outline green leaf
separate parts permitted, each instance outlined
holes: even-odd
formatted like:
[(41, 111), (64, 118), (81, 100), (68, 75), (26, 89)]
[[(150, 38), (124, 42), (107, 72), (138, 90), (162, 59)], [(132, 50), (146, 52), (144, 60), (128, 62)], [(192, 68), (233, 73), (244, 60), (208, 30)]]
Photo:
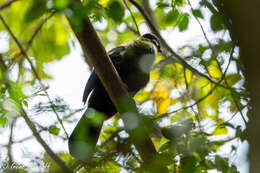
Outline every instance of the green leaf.
[(226, 169), (227, 171), (229, 167), (228, 164), (228, 159), (226, 158), (224, 158), (218, 155), (216, 155), (215, 158), (215, 162), (217, 170), (223, 172), (221, 171), (226, 172)]
[(3, 115), (1, 115), (0, 118), (0, 125), (3, 129), (6, 125), (7, 123), (7, 118)]
[(194, 9), (196, 10), (192, 10), (192, 14), (196, 17), (201, 18), (203, 18), (203, 16), (200, 10), (198, 9)]
[(218, 50), (220, 51), (229, 52), (231, 49), (233, 44), (231, 43), (233, 42), (220, 42), (218, 46)]
[(157, 2), (157, 4), (156, 4), (158, 8), (163, 8), (161, 9), (168, 7), (170, 7), (170, 4), (166, 2)]
[(120, 2), (116, 1), (112, 1), (108, 6), (106, 9), (106, 14), (107, 12), (108, 17), (112, 18), (114, 21), (119, 23), (120, 22), (121, 22), (124, 16), (124, 9)]
[(28, 103), (25, 99), (23, 102), (23, 103), (28, 109)]
[(147, 91), (144, 90), (139, 92), (134, 96), (134, 100), (139, 102), (143, 102), (147, 100), (149, 98), (149, 94), (151, 94)]
[(175, 0), (174, 4), (175, 2), (177, 6), (183, 6), (185, 2), (185, 0)]
[(165, 17), (165, 23), (167, 24), (171, 24), (177, 21), (179, 15), (179, 11), (176, 9), (169, 11)]
[(68, 7), (68, 6), (70, 2), (70, 0), (54, 0), (53, 3), (54, 8), (59, 10), (63, 10)]
[(159, 165), (162, 165), (167, 166), (173, 163), (174, 159), (172, 154), (167, 152), (162, 153), (157, 155), (156, 156), (154, 160), (155, 163)]
[(26, 12), (24, 19), (25, 22), (30, 22), (42, 16), (47, 10), (46, 3), (48, 1), (44, 0), (34, 0), (31, 4), (31, 5)]
[(103, 172), (115, 173), (119, 173), (120, 171), (120, 167), (118, 163), (113, 161), (108, 161), (107, 163), (106, 161), (104, 167), (105, 171)]
[(182, 31), (186, 30), (188, 26), (189, 22), (189, 18), (188, 14), (184, 14), (180, 21), (180, 22), (178, 26), (179, 30)]
[(205, 52), (206, 49), (207, 51), (207, 48), (200, 44), (198, 50), (201, 55)]
[(212, 15), (212, 16), (210, 20), (211, 27), (214, 32), (215, 32), (225, 29), (225, 26), (222, 19), (220, 15), (216, 14)]
[(225, 123), (224, 120), (220, 119), (221, 120), (218, 120), (216, 127), (216, 128), (212, 134), (212, 136), (225, 135), (226, 135), (228, 131), (224, 123)]
[(232, 75), (228, 75), (226, 78), (227, 82), (229, 85), (229, 86), (233, 86), (234, 85), (243, 78), (241, 76), (240, 74), (230, 74)]
[(60, 128), (59, 128), (54, 125), (50, 126), (48, 130), (51, 134), (58, 135), (58, 134), (60, 130)]

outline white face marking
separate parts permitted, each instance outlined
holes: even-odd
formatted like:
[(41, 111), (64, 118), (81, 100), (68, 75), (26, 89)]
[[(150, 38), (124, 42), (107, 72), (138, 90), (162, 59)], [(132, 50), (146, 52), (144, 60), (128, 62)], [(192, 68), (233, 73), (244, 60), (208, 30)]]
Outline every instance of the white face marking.
[(150, 68), (152, 65), (155, 58), (155, 55), (153, 54), (145, 54), (147, 55), (143, 55), (140, 59), (139, 62), (139, 66), (142, 71), (148, 74), (150, 72)]

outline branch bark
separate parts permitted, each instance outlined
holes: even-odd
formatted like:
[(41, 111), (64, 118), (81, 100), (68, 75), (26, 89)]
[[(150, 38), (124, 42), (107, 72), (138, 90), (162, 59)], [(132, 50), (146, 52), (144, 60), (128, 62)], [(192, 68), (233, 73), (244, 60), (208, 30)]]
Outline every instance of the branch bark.
[[(146, 165), (150, 165), (157, 154), (155, 147), (148, 134), (145, 127), (144, 127), (142, 118), (138, 115), (136, 106), (134, 101), (129, 95), (125, 86), (121, 80), (111, 61), (108, 57), (105, 50), (98, 37), (97, 34), (87, 16), (83, 18), (79, 16), (67, 16), (68, 19), (74, 32), (80, 43), (84, 51), (87, 55), (91, 63), (94, 67), (96, 72), (114, 104), (117, 109), (122, 116), (121, 117), (124, 123), (126, 129), (130, 136), (132, 141), (145, 164)], [(156, 170), (159, 170), (163, 172), (168, 172), (167, 168), (160, 165), (151, 166)], [(137, 124), (134, 128), (130, 127), (129, 119), (134, 119)], [(80, 19), (80, 25), (73, 24), (74, 18)], [(75, 4), (78, 10), (81, 4)], [(78, 28), (79, 25), (82, 28)]]
[(249, 91), (250, 97), (249, 117), (249, 121), (247, 125), (247, 137), (250, 147), (249, 151), (250, 169), (249, 173), (258, 173), (260, 169), (260, 163), (259, 165), (260, 155), (260, 138), (257, 137), (259, 133), (260, 129), (260, 106), (259, 108), (260, 100), (260, 94), (259, 90), (260, 86), (260, 78), (255, 75), (260, 74), (260, 65), (259, 61), (260, 57), (259, 51), (260, 35), (259, 36), (260, 26), (259, 22), (260, 15), (259, 11), (260, 1), (258, 0), (251, 0), (247, 1), (237, 0), (231, 0), (227, 1), (223, 0), (221, 4), (225, 13), (227, 20), (231, 21), (232, 25), (230, 29), (231, 34), (232, 38), (238, 41), (238, 45), (240, 46), (240, 58), (241, 58), (245, 68), (246, 84), (247, 90)]

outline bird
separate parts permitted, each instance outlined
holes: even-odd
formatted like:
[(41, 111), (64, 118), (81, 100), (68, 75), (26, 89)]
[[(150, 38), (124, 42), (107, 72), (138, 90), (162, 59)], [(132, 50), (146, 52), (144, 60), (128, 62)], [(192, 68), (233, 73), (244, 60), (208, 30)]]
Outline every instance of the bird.
[[(91, 159), (95, 149), (100, 133), (104, 121), (118, 112), (94, 69), (91, 74), (86, 84), (84, 91), (82, 100), (84, 104), (87, 102), (88, 106), (86, 110), (71, 134), (68, 142), (70, 154), (77, 159), (83, 161), (87, 161)], [(160, 41), (157, 36), (151, 33), (147, 33), (127, 44), (119, 46), (111, 50), (107, 53), (123, 82), (126, 86), (129, 93), (132, 97), (140, 90), (144, 88), (149, 81), (149, 73), (156, 57), (157, 52), (161, 52)]]

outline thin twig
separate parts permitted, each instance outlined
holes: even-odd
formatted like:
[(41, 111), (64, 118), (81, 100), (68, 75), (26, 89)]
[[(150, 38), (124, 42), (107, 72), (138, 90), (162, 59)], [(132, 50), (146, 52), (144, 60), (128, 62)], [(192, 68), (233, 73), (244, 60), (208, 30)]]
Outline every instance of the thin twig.
[[(29, 118), (26, 112), (21, 105), (21, 115), (24, 119), (26, 123), (33, 133), (33, 135), (36, 139), (43, 147), (47, 153), (65, 172), (69, 172), (72, 173), (72, 170), (66, 166), (66, 164), (57, 156), (45, 142), (41, 137), (35, 126), (31, 120)], [(8, 145), (7, 143), (7, 148), (9, 149), (8, 154), (10, 158), (11, 152), (11, 144), (14, 143), (15, 143), (12, 139), (13, 134), (12, 129), (14, 125), (16, 119), (14, 119), (13, 123), (11, 126), (11, 131), (9, 141)], [(1, 62), (0, 65), (4, 67), (5, 69), (7, 68), (4, 63), (3, 61), (0, 61)], [(2, 59), (0, 55), (0, 60), (3, 60)], [(9, 79), (6, 80), (9, 81)], [(1, 14), (0, 16), (1, 18)], [(9, 88), (9, 85), (8, 86)], [(18, 116), (17, 117), (18, 119)]]
[(21, 106), (21, 115), (24, 119), (26, 123), (31, 130), (33, 134), (33, 135), (36, 139), (42, 146), (45, 150), (48, 155), (62, 168), (65, 172), (73, 173), (73, 172), (65, 163), (60, 157), (53, 152), (53, 151), (48, 145), (41, 137), (38, 132), (34, 124), (33, 123), (29, 118), (27, 114), (23, 108)]
[[(207, 42), (209, 46), (212, 50), (213, 51), (214, 50), (211, 43), (210, 42), (202, 25), (200, 21), (197, 16), (193, 15), (196, 20), (198, 23), (200, 27)], [(194, 10), (191, 4), (190, 0), (188, 0), (188, 3), (191, 8), (192, 11), (194, 11)]]
[(125, 23), (127, 28), (128, 29), (134, 33), (135, 35), (139, 35), (138, 31), (136, 30), (131, 26), (127, 23)]
[(184, 77), (186, 90), (190, 89), (189, 88), (189, 85), (187, 79), (186, 72), (186, 68), (182, 68), (184, 69)]
[(123, 128), (119, 128), (114, 132), (113, 133), (113, 134), (103, 142), (100, 146), (101, 147), (102, 147), (108, 144), (112, 139), (118, 135), (118, 133), (119, 133), (125, 129)]
[(150, 29), (160, 40), (162, 44), (162, 53), (164, 57), (169, 58), (174, 58), (178, 62), (184, 67), (188, 69), (192, 72), (207, 79), (208, 80), (212, 83), (216, 85), (218, 85), (222, 87), (227, 88), (227, 87), (216, 81), (212, 79), (208, 76), (200, 72), (196, 69), (190, 65), (179, 55), (174, 51), (173, 50), (162, 37), (159, 31), (154, 23), (156, 22), (152, 20), (142, 6), (134, 0), (129, 0), (139, 11), (142, 14), (146, 21)]
[(230, 66), (234, 51), (235, 46), (234, 44), (230, 53), (230, 55), (229, 62), (221, 78), (209, 92), (204, 96), (199, 99), (194, 103), (188, 106), (185, 106), (178, 109), (174, 111), (167, 113), (161, 115), (156, 117), (156, 118), (153, 119), (155, 120), (159, 120), (166, 117), (170, 114), (174, 114), (180, 111), (185, 110), (194, 106), (198, 104), (204, 100), (213, 93), (213, 92), (225, 78), (225, 76), (229, 67)]
[(10, 126), (10, 130), (9, 141), (7, 145), (7, 149), (8, 151), (7, 153), (9, 160), (8, 159), (9, 165), (12, 165), (13, 161), (12, 152), (12, 144), (14, 143), (13, 140), (13, 132), (17, 118), (19, 117), (17, 115), (12, 121), (11, 125)]
[(4, 3), (0, 5), (0, 10), (1, 10), (10, 6), (13, 2), (18, 1), (16, 0), (9, 0)]
[[(43, 88), (45, 88), (43, 82), (42, 84), (42, 80), (39, 75), (33, 64), (33, 63), (28, 56), (26, 52), (18, 40), (15, 36), (11, 29), (10, 29), (8, 25), (0, 13), (0, 19), (8, 31), (11, 36), (12, 37), (19, 48), (21, 52), (26, 59), (29, 63), (32, 70), (35, 76), (39, 82), (40, 86)], [(69, 138), (69, 136), (62, 122), (62, 121), (54, 107), (53, 105), (52, 108), (52, 109), (56, 116), (60, 124), (64, 131), (67, 138)], [(54, 105), (54, 104), (49, 95), (47, 91), (47, 90), (44, 89), (44, 92), (46, 95), (51, 104)]]
[(122, 0), (125, 6), (128, 10), (129, 11), (133, 21), (136, 27), (136, 30), (139, 37), (141, 35), (139, 29), (138, 25), (133, 14), (126, 1), (124, 0)]
[(53, 16), (54, 16), (55, 12), (54, 10), (52, 13), (51, 11), (51, 14), (42, 20), (38, 26), (36, 28), (33, 34), (27, 44), (25, 49), (26, 53), (32, 44), (35, 37), (36, 39), (36, 37), (42, 28), (45, 23)]
[[(247, 124), (247, 123), (243, 114), (242, 110), (241, 110), (237, 100), (234, 95), (232, 89), (232, 87), (230, 87), (226, 79), (226, 77), (224, 80), (225, 84), (230, 91), (231, 92), (231, 96), (236, 106), (239, 111), (242, 118), (245, 124)], [(214, 50), (212, 46), (212, 45), (208, 38), (204, 29), (200, 21), (197, 17), (193, 15), (200, 26), (204, 36), (208, 44), (212, 51), (214, 57), (215, 56), (216, 56), (215, 48)], [(221, 69), (221, 66), (217, 60), (218, 59), (216, 59), (218, 66), (218, 67), (222, 73)], [(193, 10), (194, 10), (191, 4), (190, 0), (188, 0), (188, 2), (193, 12)], [(229, 65), (231, 62), (232, 58), (229, 59)], [(226, 73), (222, 74), (222, 75), (226, 75), (224, 74)], [(234, 49), (234, 48), (235, 47), (231, 48)], [(232, 51), (234, 51), (233, 49)]]
[(192, 112), (195, 114), (196, 120), (197, 120), (199, 129), (202, 134), (203, 130), (201, 126), (199, 113), (195, 111), (193, 107), (191, 107)]

